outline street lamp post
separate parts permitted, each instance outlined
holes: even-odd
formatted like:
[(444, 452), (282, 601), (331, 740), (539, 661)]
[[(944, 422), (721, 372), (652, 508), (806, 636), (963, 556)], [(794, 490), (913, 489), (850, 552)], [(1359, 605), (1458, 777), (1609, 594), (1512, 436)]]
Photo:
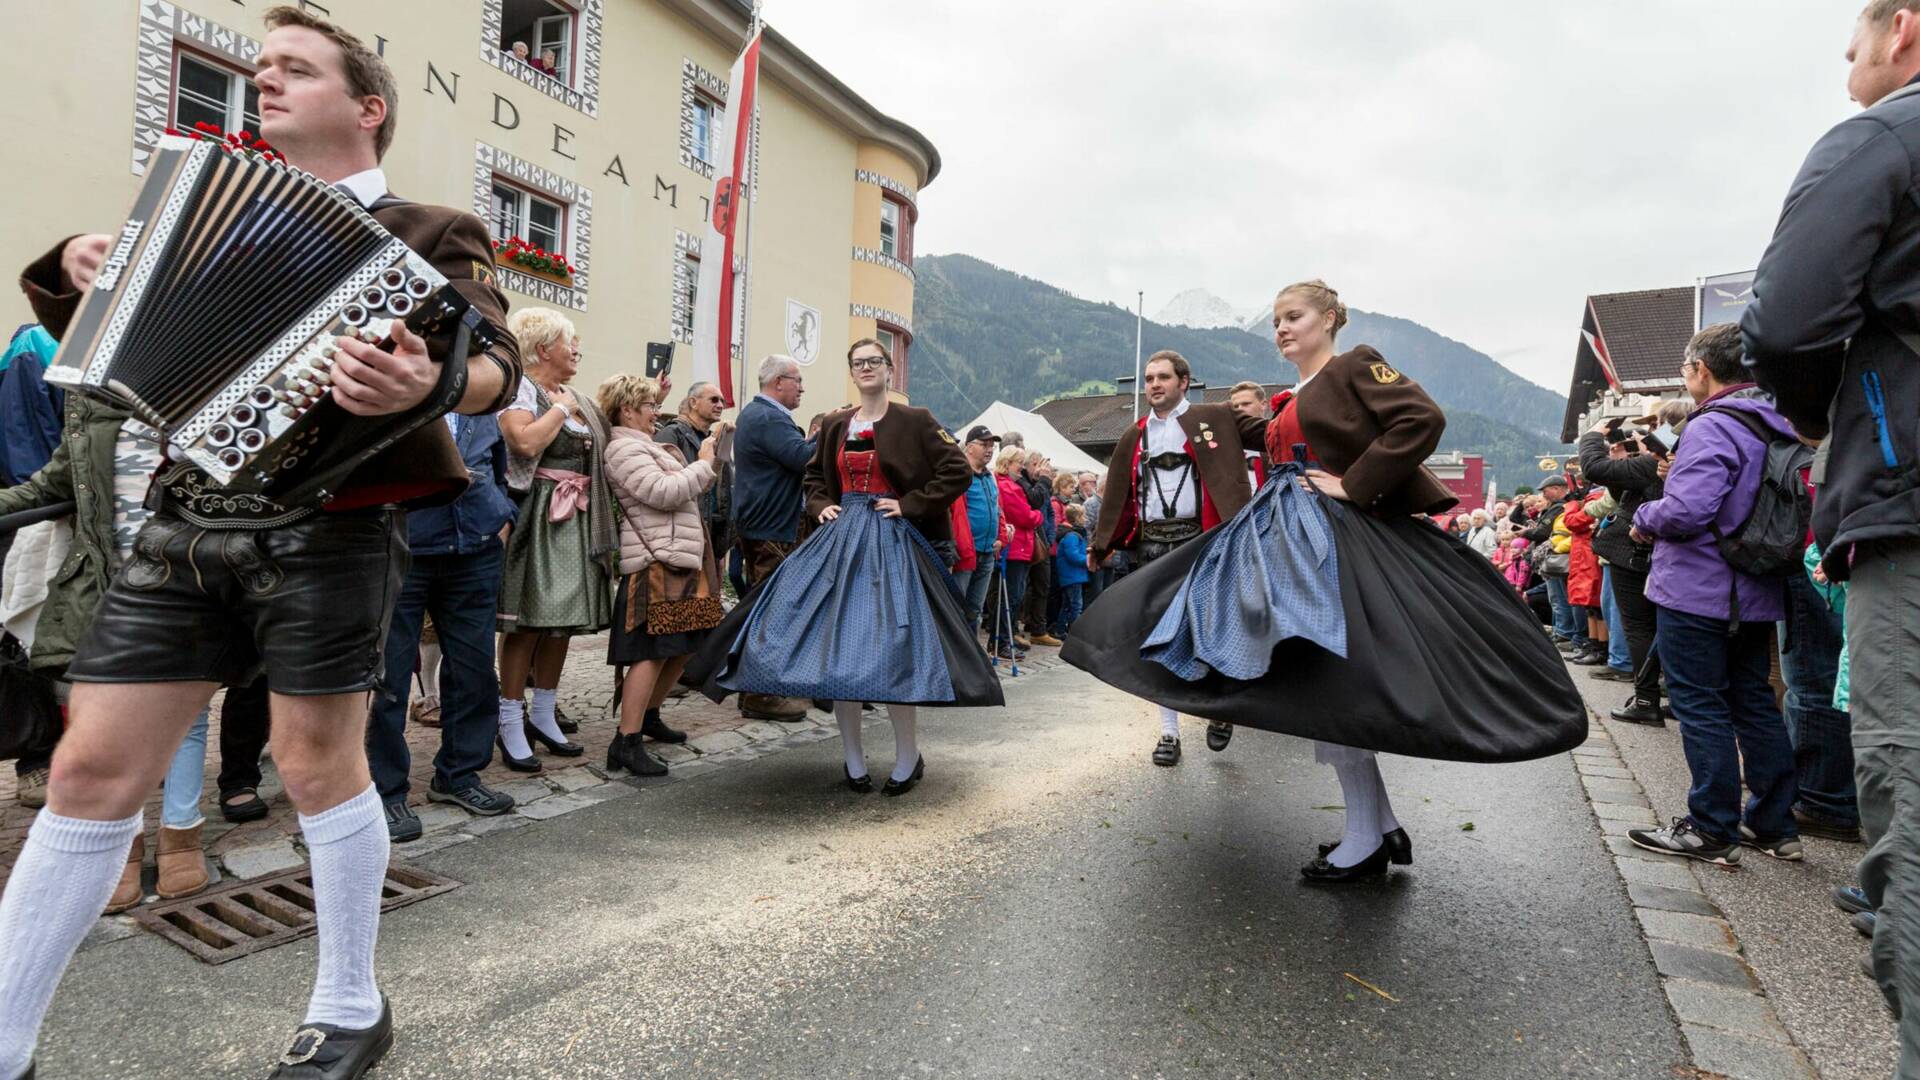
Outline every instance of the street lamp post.
[(1144, 290), (1137, 292), (1136, 327), (1136, 368), (1134, 378), (1134, 390), (1132, 416), (1135, 421), (1139, 420), (1140, 404), (1139, 391), (1142, 372), (1141, 367), (1142, 359)]

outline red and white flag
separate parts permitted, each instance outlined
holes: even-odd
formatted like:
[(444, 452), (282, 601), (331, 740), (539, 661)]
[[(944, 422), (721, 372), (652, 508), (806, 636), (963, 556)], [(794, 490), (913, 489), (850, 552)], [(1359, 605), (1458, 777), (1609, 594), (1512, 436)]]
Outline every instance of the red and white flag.
[(744, 246), (745, 231), (742, 224), (751, 204), (754, 124), (757, 108), (757, 81), (762, 35), (756, 27), (729, 74), (729, 99), (715, 149), (716, 178), (705, 237), (701, 246), (693, 334), (693, 380), (714, 382), (721, 390), (727, 406), (734, 406), (736, 373), (732, 354), (744, 335), (746, 268), (735, 274), (736, 252)]

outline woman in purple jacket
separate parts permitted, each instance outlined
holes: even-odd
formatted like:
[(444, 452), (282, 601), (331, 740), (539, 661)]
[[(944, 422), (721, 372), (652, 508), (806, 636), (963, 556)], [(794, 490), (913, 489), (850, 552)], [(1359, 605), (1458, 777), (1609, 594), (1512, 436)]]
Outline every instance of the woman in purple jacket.
[[(1733, 866), (1744, 843), (1776, 858), (1796, 860), (1803, 857), (1792, 809), (1796, 796), (1793, 750), (1769, 682), (1769, 654), (1775, 644), (1775, 624), (1785, 617), (1785, 580), (1756, 578), (1736, 571), (1721, 556), (1715, 535), (1733, 535), (1751, 514), (1759, 490), (1769, 442), (1757, 432), (1793, 439), (1792, 429), (1747, 377), (1738, 327), (1729, 323), (1702, 331), (1691, 340), (1681, 370), (1689, 393), (1698, 405), (1687, 421), (1660, 499), (1641, 504), (1633, 518), (1632, 539), (1655, 545), (1645, 595), (1657, 608), (1656, 644), (1692, 779), (1687, 815), (1664, 828), (1631, 830), (1628, 837), (1640, 848)], [(1743, 821), (1741, 801), (1742, 766), (1750, 799)]]

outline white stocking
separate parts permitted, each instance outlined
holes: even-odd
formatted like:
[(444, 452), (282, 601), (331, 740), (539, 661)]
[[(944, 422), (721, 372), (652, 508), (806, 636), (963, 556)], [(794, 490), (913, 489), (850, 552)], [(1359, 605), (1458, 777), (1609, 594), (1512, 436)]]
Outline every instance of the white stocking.
[(1162, 736), (1178, 740), (1180, 736), (1179, 719), (1179, 713), (1175, 710), (1162, 706), (1158, 706)]
[(507, 754), (520, 759), (531, 757), (533, 753), (525, 732), (523, 702), (517, 699), (499, 698), (499, 734)]
[(1341, 843), (1325, 857), (1332, 866), (1343, 868), (1356, 865), (1375, 852), (1382, 844), (1379, 811), (1381, 796), (1376, 786), (1377, 765), (1370, 760), (1363, 763), (1339, 765), (1335, 767), (1342, 789), (1345, 808), (1345, 829)]
[(842, 737), (847, 773), (855, 779), (859, 779), (867, 775), (862, 738), (862, 712), (860, 702), (834, 701), (833, 709)]
[(917, 707), (913, 705), (889, 704), (888, 713), (893, 726), (896, 746), (896, 762), (890, 775), (895, 782), (903, 782), (909, 778), (919, 764), (919, 752), (917, 746)]
[(1382, 834), (1393, 832), (1402, 826), (1391, 808), (1390, 799), (1384, 784), (1384, 779), (1376, 760), (1370, 764), (1372, 780), (1378, 800), (1378, 813), (1379, 827)]

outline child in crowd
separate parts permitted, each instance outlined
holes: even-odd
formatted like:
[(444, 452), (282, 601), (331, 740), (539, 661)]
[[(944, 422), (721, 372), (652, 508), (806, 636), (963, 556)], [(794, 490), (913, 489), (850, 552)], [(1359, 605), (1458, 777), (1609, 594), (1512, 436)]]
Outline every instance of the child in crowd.
[(1068, 632), (1083, 609), (1082, 595), (1089, 576), (1086, 566), (1088, 551), (1084, 506), (1067, 504), (1064, 508), (1066, 527), (1058, 539), (1055, 560), (1056, 578), (1062, 597), (1055, 636), (1061, 636)]

